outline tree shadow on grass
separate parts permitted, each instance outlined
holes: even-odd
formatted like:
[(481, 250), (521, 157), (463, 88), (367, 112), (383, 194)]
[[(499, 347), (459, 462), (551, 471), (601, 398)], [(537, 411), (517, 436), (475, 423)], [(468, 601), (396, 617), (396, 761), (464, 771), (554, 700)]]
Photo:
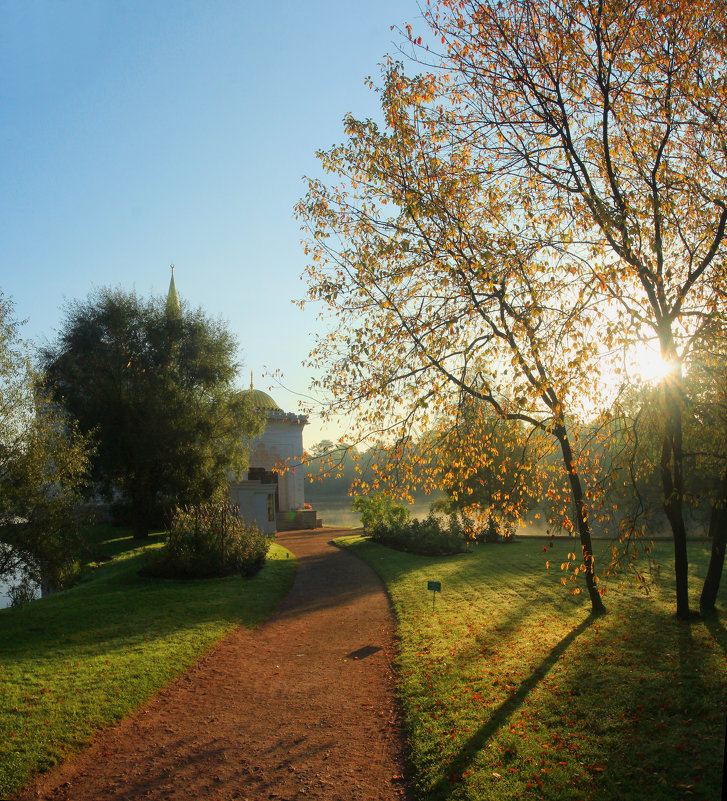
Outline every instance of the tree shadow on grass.
[(127, 528), (110, 524), (99, 524), (86, 527), (82, 532), (84, 543), (81, 556), (85, 562), (90, 563), (106, 562), (122, 554), (136, 551), (155, 543), (160, 543), (164, 540), (165, 532), (154, 532), (146, 539), (135, 539), (131, 530)]
[(714, 640), (725, 653), (727, 653), (727, 629), (719, 617), (715, 614), (711, 614), (703, 616), (702, 620), (706, 628)]
[[(257, 575), (250, 578), (231, 576), (222, 578), (189, 580), (143, 578), (138, 574), (145, 561), (144, 553), (134, 553), (139, 547), (137, 540), (136, 546), (125, 550), (128, 554), (104, 564), (76, 586), (27, 605), (2, 611), (3, 642), (0, 648), (0, 662), (35, 658), (50, 653), (73, 662), (80, 658), (91, 659), (114, 650), (120, 641), (126, 650), (169, 637), (178, 638), (209, 625), (220, 627), (242, 624), (249, 627), (257, 625), (272, 612), (292, 583), (291, 564), (273, 559)], [(267, 597), (267, 582), (280, 587), (279, 592), (273, 589), (273, 597)]]
[(590, 615), (555, 645), (541, 663), (499, 707), (493, 711), (488, 721), (481, 726), (463, 745), (458, 752), (443, 769), (441, 779), (428, 791), (432, 798), (446, 797), (452, 776), (460, 776), (471, 764), (490, 738), (494, 736), (521, 706), (527, 697), (546, 676), (571, 645), (597, 618)]

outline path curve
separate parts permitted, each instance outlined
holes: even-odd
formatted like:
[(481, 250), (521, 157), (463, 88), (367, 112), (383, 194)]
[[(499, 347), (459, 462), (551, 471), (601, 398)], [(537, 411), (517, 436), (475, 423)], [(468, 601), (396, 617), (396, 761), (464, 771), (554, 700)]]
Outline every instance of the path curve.
[(41, 778), (22, 793), (20, 799), (132, 801), (138, 799), (240, 801), (312, 799), (331, 801), (400, 801), (405, 798), (403, 745), (392, 671), (394, 625), (386, 594), (376, 574), (355, 556), (330, 544), (331, 539), (349, 531), (329, 529), (279, 534), (276, 540), (297, 555), (298, 568), (294, 585), (276, 613), (253, 633), (240, 626), (186, 673), (155, 696), (147, 706), (99, 736), (87, 750)]

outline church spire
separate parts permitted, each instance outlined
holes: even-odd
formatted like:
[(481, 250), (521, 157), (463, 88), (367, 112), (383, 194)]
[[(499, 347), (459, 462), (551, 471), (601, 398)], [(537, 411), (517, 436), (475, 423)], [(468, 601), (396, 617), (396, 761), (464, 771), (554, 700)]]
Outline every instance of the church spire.
[(170, 265), (172, 274), (166, 303), (166, 312), (171, 317), (178, 317), (181, 313), (181, 307), (175, 284), (174, 275), (174, 264)]

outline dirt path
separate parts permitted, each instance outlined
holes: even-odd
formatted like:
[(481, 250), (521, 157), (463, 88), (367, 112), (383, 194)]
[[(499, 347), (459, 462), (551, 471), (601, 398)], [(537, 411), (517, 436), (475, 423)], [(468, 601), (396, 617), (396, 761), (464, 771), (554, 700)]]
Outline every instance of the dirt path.
[(394, 629), (388, 603), (380, 581), (368, 566), (328, 542), (340, 532), (329, 529), (315, 533), (293, 532), (279, 535), (277, 540), (298, 557), (298, 571), (293, 588), (275, 615), (254, 633), (241, 628), (229, 635), (206, 657), (133, 716), (98, 737), (89, 749), (39, 780), (19, 797), (23, 799), (66, 799), (116, 801), (135, 799), (227, 801), (231, 799), (325, 799), (329, 801), (385, 801), (404, 798), (402, 744), (390, 662)]

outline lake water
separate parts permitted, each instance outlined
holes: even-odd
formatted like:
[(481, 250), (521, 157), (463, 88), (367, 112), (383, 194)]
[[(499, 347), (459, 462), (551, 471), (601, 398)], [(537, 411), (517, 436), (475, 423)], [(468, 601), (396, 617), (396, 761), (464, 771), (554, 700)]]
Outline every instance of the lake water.
[[(323, 526), (355, 528), (361, 528), (360, 515), (351, 509), (351, 497), (335, 497), (330, 499), (311, 500), (311, 505), (318, 513), (318, 518), (323, 521)], [(528, 536), (544, 537), (548, 535), (547, 526), (538, 522), (529, 521), (520, 523), (516, 530), (517, 537)], [(422, 519), (426, 518), (430, 511), (431, 503), (437, 499), (433, 497), (428, 500), (421, 500), (407, 506), (413, 518)]]
[[(361, 528), (360, 515), (351, 509), (352, 498), (347, 497), (314, 501), (310, 503), (318, 513), (318, 518), (322, 521), (324, 526), (356, 528)], [(431, 502), (435, 499), (420, 501), (407, 505), (412, 517), (423, 520), (429, 514)]]
[[(11, 599), (9, 595), (9, 590), (13, 583), (13, 580), (7, 581), (0, 579), (0, 609), (6, 608), (11, 605)], [(36, 597), (40, 596), (40, 592), (36, 592)]]

